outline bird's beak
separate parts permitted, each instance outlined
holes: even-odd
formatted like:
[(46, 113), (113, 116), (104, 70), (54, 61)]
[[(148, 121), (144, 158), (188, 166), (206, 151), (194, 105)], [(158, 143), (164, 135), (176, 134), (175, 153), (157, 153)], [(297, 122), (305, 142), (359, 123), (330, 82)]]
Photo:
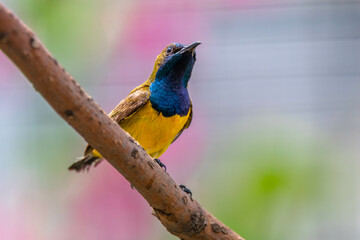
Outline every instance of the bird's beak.
[(179, 54), (182, 54), (186, 52), (194, 52), (195, 48), (202, 43), (198, 41), (195, 42), (185, 47), (179, 51)]

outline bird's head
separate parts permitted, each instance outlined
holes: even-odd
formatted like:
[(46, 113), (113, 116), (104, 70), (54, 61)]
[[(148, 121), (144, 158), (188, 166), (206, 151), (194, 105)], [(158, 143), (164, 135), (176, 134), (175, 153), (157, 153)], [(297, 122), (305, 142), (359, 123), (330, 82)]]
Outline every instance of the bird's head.
[(183, 84), (184, 87), (187, 87), (188, 82), (190, 78), (193, 67), (196, 60), (196, 55), (195, 48), (202, 43), (199, 42), (195, 42), (187, 46), (179, 43), (173, 43), (169, 45), (158, 55), (154, 65), (154, 69), (150, 77), (151, 82), (156, 81), (167, 81), (172, 84), (176, 85)]

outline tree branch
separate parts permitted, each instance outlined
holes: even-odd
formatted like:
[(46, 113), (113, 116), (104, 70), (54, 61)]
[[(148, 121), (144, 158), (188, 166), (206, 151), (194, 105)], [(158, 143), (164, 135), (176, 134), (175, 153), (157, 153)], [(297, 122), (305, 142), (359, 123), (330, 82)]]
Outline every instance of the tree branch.
[(183, 239), (189, 240), (194, 239), (229, 239), (244, 240), (240, 236), (214, 217), (195, 200), (190, 199), (188, 195), (181, 190), (168, 173), (164, 172), (135, 140), (123, 130), (111, 119), (105, 113), (66, 71), (58, 63), (41, 43), (34, 33), (17, 18), (13, 13), (0, 3), (0, 48), (18, 67), (38, 91), (61, 117), (77, 131), (85, 140), (99, 151), (137, 190), (146, 200), (154, 210), (155, 214), (169, 232)]

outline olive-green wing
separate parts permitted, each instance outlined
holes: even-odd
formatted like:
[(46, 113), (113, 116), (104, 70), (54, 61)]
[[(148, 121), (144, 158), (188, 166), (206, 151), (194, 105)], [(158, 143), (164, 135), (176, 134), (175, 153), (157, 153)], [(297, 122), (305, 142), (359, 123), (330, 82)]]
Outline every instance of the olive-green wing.
[(190, 112), (190, 113), (187, 121), (182, 129), (181, 129), (172, 142), (172, 143), (175, 142), (185, 129), (186, 129), (190, 126), (192, 119), (193, 116), (192, 103), (189, 110)]
[(113, 119), (118, 123), (122, 120), (130, 116), (140, 109), (143, 106), (149, 101), (150, 93), (149, 91), (145, 91), (141, 89), (140, 89), (136, 91), (135, 91), (130, 94), (124, 99), (110, 112), (109, 116)]
[[(122, 120), (132, 115), (148, 102), (150, 97), (150, 93), (149, 90), (148, 85), (140, 85), (140, 86), (136, 88), (124, 99), (109, 113), (109, 116), (118, 123)], [(91, 153), (94, 149), (92, 146), (88, 145), (87, 146), (85, 150), (84, 155), (85, 156)]]

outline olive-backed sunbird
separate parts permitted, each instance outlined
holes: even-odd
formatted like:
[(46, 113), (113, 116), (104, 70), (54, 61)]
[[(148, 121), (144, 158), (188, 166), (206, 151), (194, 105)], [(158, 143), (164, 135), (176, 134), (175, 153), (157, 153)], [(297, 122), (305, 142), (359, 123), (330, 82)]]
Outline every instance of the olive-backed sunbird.
[[(179, 43), (173, 43), (169, 45), (157, 56), (152, 73), (148, 79), (142, 84), (137, 87), (110, 112), (109, 116), (115, 121), (139, 143), (146, 151), (153, 158), (162, 166), (158, 159), (175, 140), (180, 136), (184, 129), (188, 128), (192, 119), (192, 105), (187, 88), (188, 84), (196, 58), (195, 49), (201, 42), (195, 42), (187, 46)], [(103, 158), (99, 152), (88, 144), (82, 157), (68, 168), (71, 170), (81, 171), (99, 163)]]

